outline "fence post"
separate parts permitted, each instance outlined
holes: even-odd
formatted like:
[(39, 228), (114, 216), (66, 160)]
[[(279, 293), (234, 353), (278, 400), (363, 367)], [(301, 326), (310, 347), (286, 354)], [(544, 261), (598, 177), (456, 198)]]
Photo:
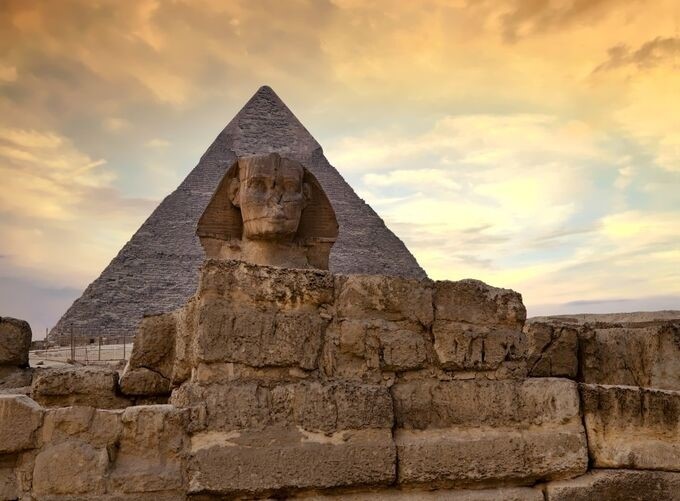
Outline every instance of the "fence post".
[(71, 325), (70, 331), (70, 335), (71, 355), (71, 359), (72, 363), (75, 362), (75, 349), (74, 338), (73, 325)]
[(126, 358), (126, 334), (127, 333), (123, 332), (123, 359), (125, 362)]
[(100, 335), (98, 338), (98, 361), (101, 361), (101, 352), (102, 340)]

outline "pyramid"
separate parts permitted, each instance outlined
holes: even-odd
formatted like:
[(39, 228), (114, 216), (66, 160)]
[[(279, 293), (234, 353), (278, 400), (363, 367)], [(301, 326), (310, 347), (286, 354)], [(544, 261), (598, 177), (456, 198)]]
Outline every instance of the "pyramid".
[(218, 136), (194, 168), (176, 190), (165, 198), (101, 274), (70, 307), (49, 334), (50, 339), (57, 341), (71, 335), (101, 336), (133, 335), (142, 315), (166, 312), (182, 306), (195, 292), (198, 280), (198, 270), (205, 256), (195, 232), (198, 220), (226, 171), (239, 155), (276, 152), (301, 162), (315, 175), (333, 205), (340, 226), (339, 235), (330, 257), (330, 271), (344, 274), (378, 274), (422, 278), (427, 276), (400, 239), (387, 228), (381, 218), (355, 192), (325, 157), (321, 147), (270, 87), (262, 86)]

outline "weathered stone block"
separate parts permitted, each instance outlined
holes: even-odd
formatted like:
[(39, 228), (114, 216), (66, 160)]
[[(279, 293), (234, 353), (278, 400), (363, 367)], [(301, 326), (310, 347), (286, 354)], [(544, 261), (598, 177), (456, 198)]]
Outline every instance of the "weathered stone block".
[(531, 322), (525, 326), (524, 331), (528, 346), (528, 366), (529, 376), (536, 377), (564, 377), (575, 379), (578, 372), (578, 328), (571, 326), (545, 322)]
[(232, 496), (275, 494), (280, 491), (289, 492), (299, 489), (317, 489), (356, 485), (387, 485), (395, 479), (395, 450), (390, 430), (360, 430), (341, 432), (330, 435), (309, 433), (293, 428), (268, 428), (245, 432), (199, 434), (192, 437), (189, 493), (208, 493)]
[(420, 430), (396, 430), (395, 435), (398, 457), (398, 479), (401, 484), (426, 484), (430, 486), (465, 486), (477, 484), (532, 484), (538, 480), (568, 478), (585, 473), (587, 466), (587, 456), (585, 448), (585, 437), (577, 423), (561, 426), (548, 426), (530, 430), (521, 430), (510, 428), (455, 428)]
[(308, 431), (330, 433), (341, 430), (371, 428), (391, 428), (393, 423), (392, 402), (388, 390), (382, 386), (343, 382), (323, 383), (313, 382), (303, 382), (269, 387), (253, 383), (216, 384), (204, 386), (186, 384), (174, 392), (170, 402), (181, 407), (205, 407), (207, 416), (207, 429), (225, 431), (266, 426), (298, 426)]
[(32, 397), (39, 403), (47, 407), (62, 407), (74, 405), (81, 405), (102, 408), (123, 408), (130, 404), (129, 400), (117, 395), (118, 374), (114, 369), (102, 367), (66, 367), (64, 368), (48, 369), (39, 372), (34, 376), (32, 386)]
[(169, 313), (144, 317), (138, 329), (129, 363), (130, 368), (149, 368), (167, 379), (171, 379), (173, 370), (177, 321), (174, 313)]
[(433, 292), (432, 285), (429, 281), (374, 275), (337, 275), (336, 280), (336, 307), (338, 315), (342, 318), (368, 319), (417, 324), (427, 327), (432, 324), (433, 316), (432, 298)]
[(594, 470), (582, 476), (569, 480), (551, 482), (546, 485), (546, 501), (590, 501), (595, 500), (618, 501), (649, 501), (653, 500), (680, 501), (680, 473), (659, 471), (611, 470)]
[(402, 329), (400, 330), (389, 330), (380, 334), (379, 338), (381, 353), (381, 369), (388, 371), (393, 371), (397, 372), (422, 368), (425, 364), (427, 360), (427, 344), (422, 333)]
[(116, 459), (109, 476), (109, 488), (119, 492), (127, 493), (161, 491), (177, 489), (183, 487), (182, 456), (187, 440), (186, 430), (188, 422), (188, 413), (169, 405), (146, 405), (126, 408), (122, 415), (123, 430)]
[(136, 368), (132, 369), (128, 363), (120, 379), (120, 389), (123, 394), (131, 396), (165, 395), (170, 393), (171, 387), (171, 381), (158, 373), (145, 367)]
[(36, 445), (36, 432), (43, 422), (43, 410), (36, 402), (23, 395), (0, 395), (0, 454), (11, 453), (32, 448)]
[(392, 387), (395, 418), (398, 427), (415, 429), (444, 428), (451, 426), (507, 426), (526, 427), (547, 424), (559, 424), (580, 421), (577, 384), (568, 380), (553, 378), (492, 381), (486, 380), (460, 380), (454, 381), (416, 380), (397, 384)]
[(431, 350), (428, 335), (421, 327), (411, 330), (402, 328), (399, 323), (384, 320), (344, 319), (330, 325), (326, 332), (321, 368), (326, 376), (375, 381), (380, 381), (383, 377), (381, 371), (400, 372), (424, 368), (428, 362), (428, 354)]
[(463, 322), (481, 325), (504, 325), (516, 330), (521, 330), (526, 319), (526, 311), (520, 294), (511, 290), (493, 287), (477, 280), (468, 279), (459, 281), (439, 281), (435, 283), (434, 307), (435, 319), (456, 322)]
[(581, 355), (581, 370), (584, 383), (639, 386), (673, 390), (680, 390), (680, 322), (667, 322), (657, 325), (636, 328), (622, 327), (583, 329), (579, 339)]
[(585, 473), (588, 459), (584, 431), (580, 420), (578, 395), (575, 382), (547, 378), (521, 381), (508, 380), (502, 381), (469, 380), (448, 382), (414, 381), (394, 385), (392, 389), (397, 429), (395, 435), (399, 461), (399, 482), (403, 484), (424, 484), (440, 486), (504, 483), (528, 484), (540, 479), (565, 478)]
[(30, 387), (33, 376), (33, 370), (29, 368), (22, 368), (11, 366), (0, 366), (0, 392), (5, 392), (6, 390)]
[(54, 495), (83, 494), (94, 496), (105, 493), (105, 477), (109, 460), (106, 449), (94, 447), (88, 443), (77, 440), (73, 440), (53, 445), (49, 445), (42, 449), (35, 459), (35, 466), (33, 474), (33, 491), (37, 496)]
[(581, 392), (590, 454), (594, 467), (601, 468), (657, 469), (676, 471), (680, 471), (680, 392), (647, 389), (635, 387), (594, 385), (581, 385)]
[(232, 302), (247, 305), (265, 304), (280, 309), (302, 309), (312, 310), (324, 304), (332, 304), (334, 293), (334, 281), (332, 273), (311, 269), (293, 269), (251, 265), (243, 262), (235, 261), (206, 260), (203, 266), (197, 294), (202, 297), (212, 297), (219, 296)]
[(123, 411), (117, 410), (104, 410), (81, 406), (48, 409), (45, 411), (43, 425), (40, 432), (41, 444), (55, 444), (71, 440), (86, 443), (96, 448), (111, 448), (118, 442), (122, 431), (121, 415)]
[(4, 458), (0, 458), (0, 499), (5, 500), (12, 500), (19, 499), (19, 488), (14, 468), (15, 466), (15, 459), (12, 457), (6, 457)]
[(436, 319), (433, 326), (434, 345), (439, 361), (443, 368), (462, 371), (474, 370), (481, 371), (496, 370), (505, 362), (525, 361), (527, 352), (526, 336), (521, 331), (510, 327), (481, 325)]
[(22, 367), (28, 367), (29, 350), (32, 336), (30, 325), (25, 321), (9, 317), (0, 317), (0, 365), (8, 365)]
[(316, 495), (305, 497), (305, 501), (331, 501), (335, 500), (358, 501), (478, 501), (544, 501), (542, 491), (538, 488), (517, 487), (513, 488), (484, 489), (474, 490), (450, 490), (446, 489), (433, 491), (384, 489), (372, 492), (364, 492), (352, 494), (345, 493), (336, 495)]
[(312, 369), (316, 367), (326, 322), (314, 312), (291, 313), (237, 306), (222, 298), (214, 298), (201, 301), (199, 325), (196, 340), (196, 357), (199, 362), (230, 362), (241, 363), (257, 367), (274, 366), (298, 366), (304, 369)]

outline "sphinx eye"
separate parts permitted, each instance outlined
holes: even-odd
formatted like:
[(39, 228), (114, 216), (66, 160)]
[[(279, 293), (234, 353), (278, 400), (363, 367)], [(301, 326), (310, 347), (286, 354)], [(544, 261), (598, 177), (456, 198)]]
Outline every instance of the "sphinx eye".
[(300, 184), (295, 181), (288, 181), (284, 182), (284, 188), (286, 191), (295, 192), (299, 191), (299, 185)]
[(263, 190), (267, 187), (266, 186), (264, 179), (260, 178), (254, 178), (249, 180), (248, 185), (249, 188), (259, 190)]

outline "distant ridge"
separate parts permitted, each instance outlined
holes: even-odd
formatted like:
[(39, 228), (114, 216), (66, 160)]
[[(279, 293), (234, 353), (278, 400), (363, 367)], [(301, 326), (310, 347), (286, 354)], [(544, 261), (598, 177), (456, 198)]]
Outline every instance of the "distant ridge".
[(69, 308), (49, 334), (51, 340), (70, 334), (71, 328), (91, 336), (121, 333), (133, 334), (142, 315), (170, 311), (184, 304), (195, 293), (199, 267), (203, 260), (203, 251), (195, 234), (197, 222), (227, 168), (241, 155), (270, 152), (277, 152), (300, 161), (316, 176), (326, 192), (334, 208), (340, 227), (340, 234), (330, 256), (330, 270), (336, 273), (380, 274), (424, 278), (426, 274), (400, 239), (389, 230), (373, 209), (360, 199), (335, 168), (327, 161), (319, 144), (269, 86), (262, 86), (218, 136), (194, 168), (176, 190), (165, 198), (100, 275)]

